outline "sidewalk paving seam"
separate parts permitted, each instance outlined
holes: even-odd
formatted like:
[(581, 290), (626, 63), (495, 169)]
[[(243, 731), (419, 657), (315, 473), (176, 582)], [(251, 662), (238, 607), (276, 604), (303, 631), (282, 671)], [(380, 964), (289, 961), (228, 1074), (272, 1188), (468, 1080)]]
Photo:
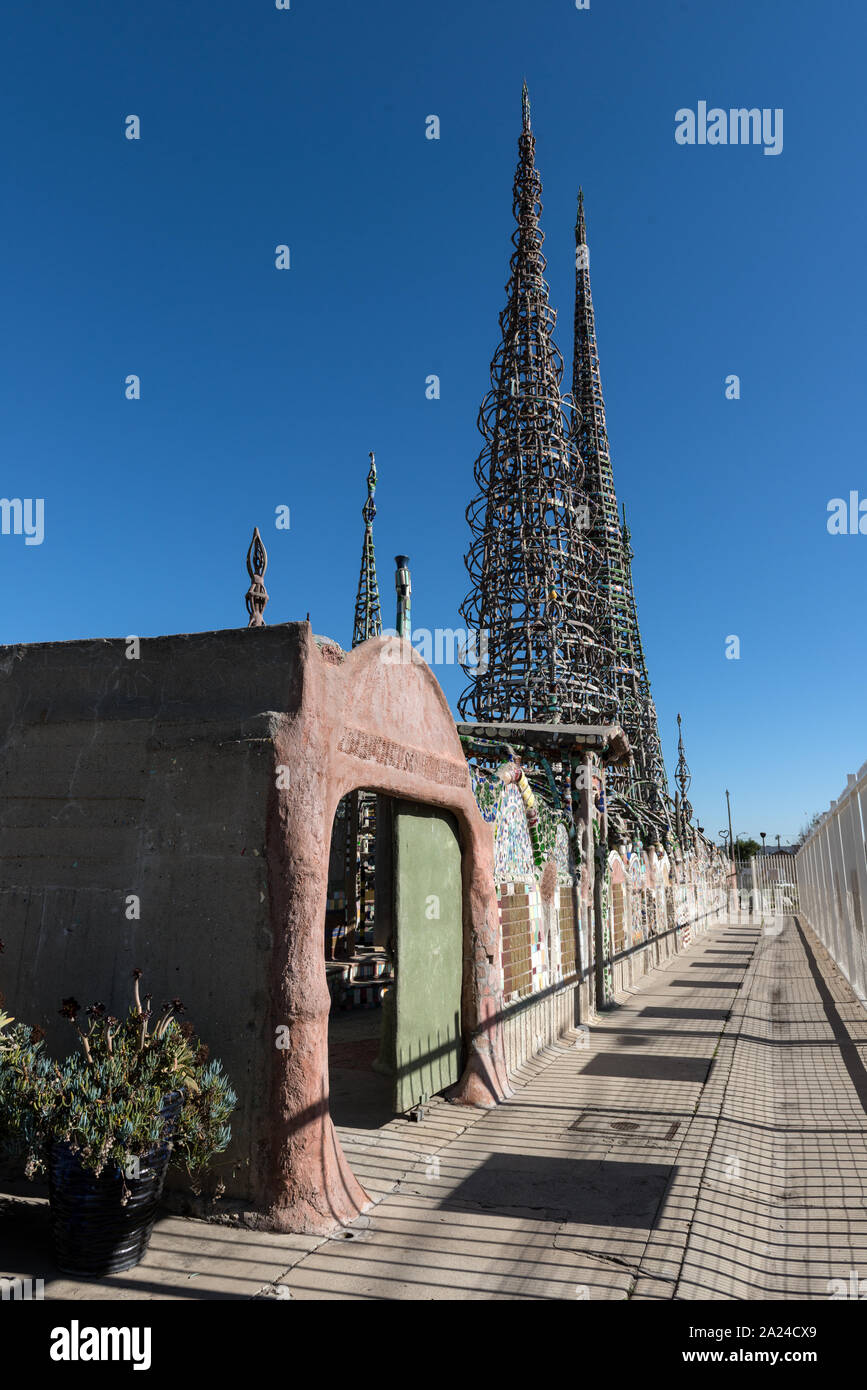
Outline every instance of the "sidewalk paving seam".
[[(678, 1147), (670, 1179), (662, 1196), (641, 1260), (642, 1272), (631, 1297), (638, 1300), (650, 1294), (652, 1285), (663, 1282), (672, 1286), (675, 1299), (702, 1185), (706, 1175), (714, 1140), (718, 1133), (738, 1041), (746, 1012), (745, 1003), (749, 997), (747, 983), (756, 964), (757, 937), (749, 960), (743, 963), (743, 972), (727, 1018), (723, 1021), (707, 1079), (696, 1102), (694, 1112)], [(683, 1175), (677, 1163), (681, 1151), (692, 1139), (704, 1154), (700, 1175)], [(684, 1187), (692, 1194), (687, 1198), (689, 1214), (674, 1218), (684, 1224), (679, 1231), (661, 1231), (659, 1221), (670, 1201), (679, 1209), (684, 1199)], [(665, 1274), (663, 1267), (675, 1265), (677, 1272)], [(705, 1133), (709, 1124), (714, 1127), (710, 1136)], [(708, 931), (730, 924), (718, 923)], [(655, 1261), (660, 1268), (651, 1268)]]

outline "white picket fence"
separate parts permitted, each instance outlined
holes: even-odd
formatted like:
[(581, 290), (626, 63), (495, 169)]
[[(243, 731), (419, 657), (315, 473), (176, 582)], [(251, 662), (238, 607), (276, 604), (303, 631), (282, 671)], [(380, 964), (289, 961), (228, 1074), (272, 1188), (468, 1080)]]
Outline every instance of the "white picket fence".
[(867, 948), (865, 944), (865, 914), (867, 906), (867, 768), (866, 762), (858, 774), (849, 774), (847, 787), (838, 800), (832, 802), (828, 811), (800, 849), (795, 860), (801, 907), (807, 921), (844, 974), (862, 1002), (867, 1002)]

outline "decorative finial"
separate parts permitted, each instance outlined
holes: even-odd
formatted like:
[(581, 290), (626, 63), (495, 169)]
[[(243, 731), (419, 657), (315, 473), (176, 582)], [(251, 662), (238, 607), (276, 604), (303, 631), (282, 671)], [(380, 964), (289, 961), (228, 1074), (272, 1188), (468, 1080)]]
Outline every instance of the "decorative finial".
[(522, 90), (522, 109), (523, 129), (528, 133), (531, 129), (531, 114), (528, 90), (526, 80), (524, 80)]
[(257, 526), (255, 527), (251, 544), (247, 553), (246, 564), (251, 583), (246, 595), (246, 605), (249, 616), (248, 627), (265, 626), (264, 610), (269, 598), (264, 583), (264, 575), (267, 568), (267, 554)]

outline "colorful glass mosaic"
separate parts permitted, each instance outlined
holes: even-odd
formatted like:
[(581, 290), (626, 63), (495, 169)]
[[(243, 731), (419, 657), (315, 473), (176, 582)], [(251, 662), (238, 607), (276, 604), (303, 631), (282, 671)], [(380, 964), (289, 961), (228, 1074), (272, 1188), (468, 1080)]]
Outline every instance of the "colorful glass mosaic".
[(495, 822), (500, 801), (503, 791), (503, 784), (499, 778), (482, 772), (470, 763), (471, 784), (478, 808), (484, 820), (489, 823)]
[(557, 866), (558, 884), (562, 886), (572, 884), (572, 868), (571, 863), (569, 835), (565, 825), (559, 824), (556, 829), (553, 851), (553, 857)]
[(494, 825), (495, 877), (498, 883), (523, 881), (533, 885), (536, 881), (536, 871), (531, 840), (523, 800), (516, 785), (502, 787)]

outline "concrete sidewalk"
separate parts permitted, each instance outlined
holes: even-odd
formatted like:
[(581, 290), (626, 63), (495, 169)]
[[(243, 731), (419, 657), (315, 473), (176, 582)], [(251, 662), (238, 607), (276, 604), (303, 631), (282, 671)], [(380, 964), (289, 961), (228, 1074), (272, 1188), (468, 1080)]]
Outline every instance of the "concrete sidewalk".
[(44, 1201), (0, 1198), (0, 1272), (44, 1278), (46, 1299), (197, 1299), (262, 1297), (380, 1299), (825, 1299), (867, 1274), (867, 1071), (867, 1014), (808, 929), (790, 918), (775, 936), (747, 926), (717, 926), (618, 1000), (586, 1033), (573, 1034), (523, 1068), (513, 1098), (492, 1112), (470, 1111), (435, 1101), (422, 1123), (395, 1119), (379, 1130), (341, 1130), (351, 1164), (377, 1204), (350, 1229), (330, 1239), (273, 1235), (168, 1216), (158, 1224), (145, 1262), (129, 1273), (93, 1282), (54, 1277)]

